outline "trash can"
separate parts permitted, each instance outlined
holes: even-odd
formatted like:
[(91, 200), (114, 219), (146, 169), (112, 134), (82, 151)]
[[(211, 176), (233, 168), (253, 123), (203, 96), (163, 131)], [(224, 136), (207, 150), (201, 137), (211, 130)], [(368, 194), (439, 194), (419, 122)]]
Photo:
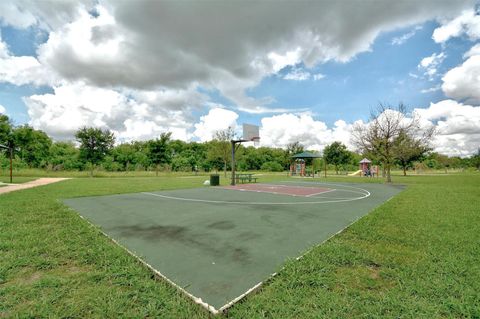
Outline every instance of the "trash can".
[(217, 186), (219, 185), (220, 177), (218, 174), (213, 174), (211, 175), (210, 176), (210, 186)]

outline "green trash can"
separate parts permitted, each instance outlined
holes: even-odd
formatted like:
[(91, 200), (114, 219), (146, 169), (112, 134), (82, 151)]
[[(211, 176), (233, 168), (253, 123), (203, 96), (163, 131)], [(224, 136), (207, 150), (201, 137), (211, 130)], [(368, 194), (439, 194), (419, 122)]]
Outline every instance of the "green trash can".
[(220, 176), (217, 174), (213, 174), (211, 175), (210, 176), (210, 186), (217, 186), (221, 183), (219, 183), (220, 179)]

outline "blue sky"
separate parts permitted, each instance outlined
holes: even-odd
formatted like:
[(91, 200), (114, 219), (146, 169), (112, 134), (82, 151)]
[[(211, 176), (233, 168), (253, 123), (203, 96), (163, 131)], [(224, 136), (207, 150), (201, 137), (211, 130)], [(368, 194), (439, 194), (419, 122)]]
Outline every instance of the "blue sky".
[[(348, 130), (355, 121), (368, 121), (371, 110), (380, 102), (395, 105), (403, 101), (411, 110), (423, 108), (424, 119), (433, 125), (441, 124), (444, 133), (434, 146), (439, 151), (453, 155), (469, 155), (478, 147), (476, 131), (479, 98), (476, 89), (480, 87), (474, 80), (477, 69), (476, 60), (480, 50), (473, 50), (480, 38), (474, 1), (465, 0), (453, 4), (449, 1), (401, 2), (391, 8), (386, 2), (356, 4), (355, 14), (364, 18), (352, 17), (347, 3), (323, 2), (336, 16), (338, 24), (323, 23), (333, 18), (321, 10), (295, 3), (298, 17), (291, 17), (289, 4), (271, 8), (268, 2), (258, 3), (254, 15), (238, 3), (236, 8), (222, 7), (219, 3), (197, 4), (197, 8), (182, 8), (176, 11), (178, 16), (159, 17), (171, 3), (140, 3), (136, 6), (106, 1), (85, 1), (82, 6), (74, 2), (58, 7), (58, 12), (42, 3), (26, 6), (8, 1), (0, 5), (9, 15), (0, 16), (0, 67), (0, 108), (17, 124), (28, 124), (45, 131), (55, 139), (71, 139), (75, 130), (85, 124), (113, 129), (119, 141), (152, 138), (164, 131), (172, 131), (175, 138), (202, 141), (211, 139), (216, 130), (245, 123), (261, 125), (264, 145), (282, 147), (298, 139), (308, 147), (320, 149), (333, 140), (340, 140), (348, 145)], [(458, 127), (467, 122), (473, 125), (472, 134), (458, 131)], [(250, 15), (249, 23), (237, 18), (243, 13)], [(155, 6), (157, 17), (142, 8)], [(191, 21), (180, 27), (176, 21), (180, 19)], [(461, 147), (453, 143), (460, 138), (465, 140)], [(219, 14), (227, 18), (217, 21)]]

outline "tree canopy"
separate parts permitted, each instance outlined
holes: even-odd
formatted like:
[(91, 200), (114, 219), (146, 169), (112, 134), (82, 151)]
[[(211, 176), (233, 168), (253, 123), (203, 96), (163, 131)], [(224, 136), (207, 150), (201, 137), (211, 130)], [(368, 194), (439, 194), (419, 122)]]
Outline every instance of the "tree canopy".
[(112, 132), (109, 129), (103, 130), (99, 128), (88, 127), (90, 128), (85, 127), (77, 131), (75, 135), (76, 139), (80, 144), (79, 151), (80, 149), (80, 159), (81, 159), (91, 164), (91, 171), (93, 175), (94, 166), (101, 162), (110, 151), (113, 147), (115, 142), (115, 138)]
[(149, 141), (147, 151), (147, 155), (151, 162), (155, 164), (156, 170), (156, 174), (158, 177), (158, 172), (160, 164), (166, 164), (170, 162), (171, 158), (171, 152), (169, 142), (170, 142), (171, 134), (170, 132), (166, 133), (162, 133), (159, 138)]
[(389, 105), (379, 104), (376, 110), (372, 112), (370, 123), (365, 125), (360, 123), (355, 124), (352, 131), (352, 141), (360, 152), (373, 154), (383, 163), (386, 173), (387, 182), (391, 183), (391, 169), (396, 159), (396, 147), (395, 143), (402, 139), (402, 135), (407, 136), (417, 144), (421, 145), (430, 139), (433, 134), (433, 130), (422, 128), (418, 118), (413, 113), (409, 118), (407, 115), (406, 105), (400, 103), (396, 108)]
[(338, 166), (347, 164), (352, 160), (352, 155), (345, 145), (340, 142), (333, 142), (332, 144), (328, 145), (324, 149), (323, 153), (324, 155), (324, 159), (330, 164), (334, 164), (336, 173), (338, 176)]

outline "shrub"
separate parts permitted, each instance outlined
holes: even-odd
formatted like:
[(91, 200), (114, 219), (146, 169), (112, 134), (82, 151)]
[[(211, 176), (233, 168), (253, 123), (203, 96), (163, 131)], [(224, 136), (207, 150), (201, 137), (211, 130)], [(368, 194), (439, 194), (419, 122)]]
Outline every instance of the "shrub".
[(266, 162), (262, 164), (261, 169), (262, 170), (268, 171), (279, 172), (283, 171), (283, 168), (281, 164), (277, 162), (271, 161), (270, 162)]

